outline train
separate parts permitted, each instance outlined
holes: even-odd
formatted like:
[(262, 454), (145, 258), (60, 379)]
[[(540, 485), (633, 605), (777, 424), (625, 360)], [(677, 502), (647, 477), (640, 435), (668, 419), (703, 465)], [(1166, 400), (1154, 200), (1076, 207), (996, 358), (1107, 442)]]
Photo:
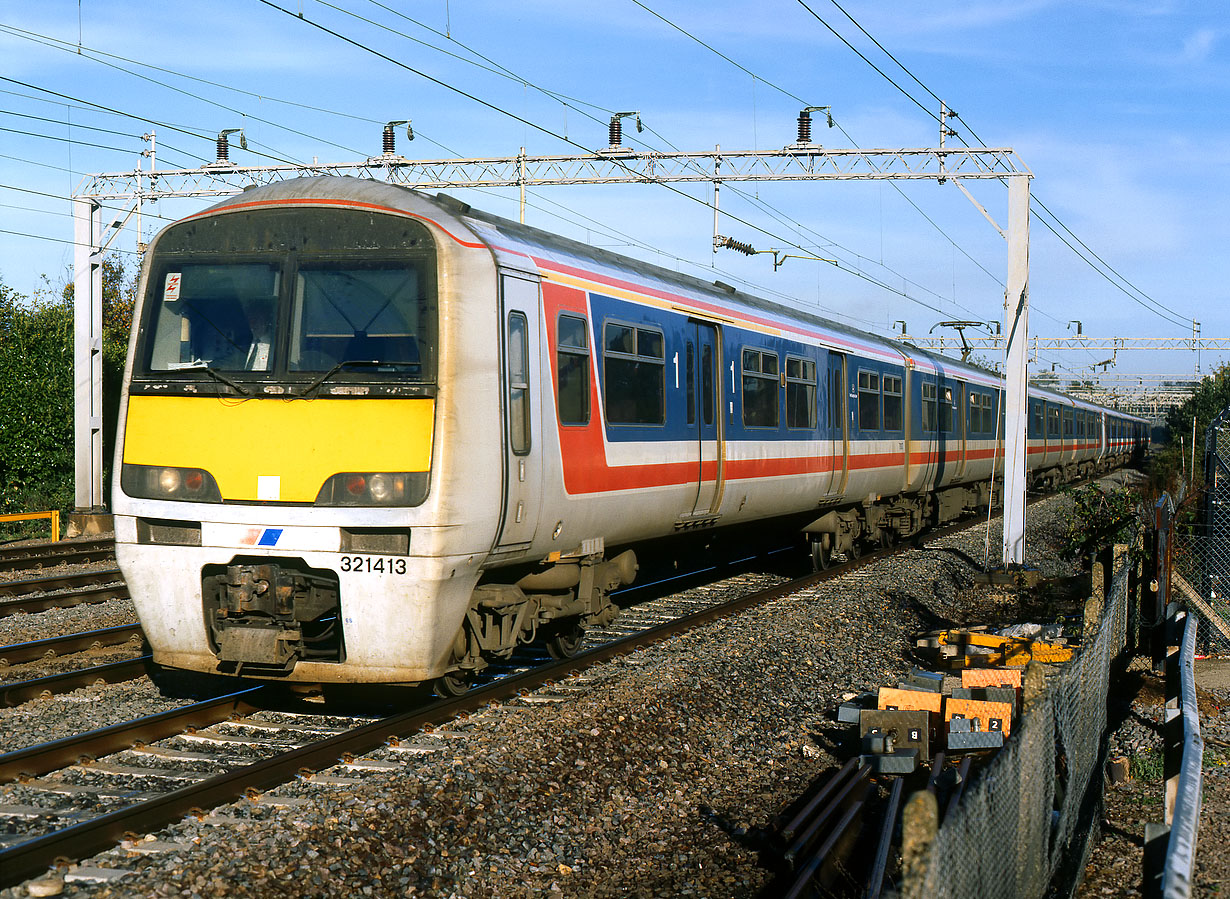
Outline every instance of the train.
[[(113, 502), (117, 557), (159, 671), (281, 682), (305, 689), (341, 684), (432, 685), (442, 696), (461, 692), (490, 663), (535, 640), (560, 659), (576, 652), (587, 629), (611, 621), (619, 611), (610, 594), (638, 577), (637, 552), (677, 540), (785, 526), (820, 568), (988, 505), (1003, 453), (1003, 381), (990, 371), (867, 333), (713, 282), (700, 280), (479, 211), (456, 199), (367, 179), (325, 175), (256, 186), (163, 228), (144, 257), (124, 378), (114, 463)], [(1027, 467), (1032, 485), (1052, 485), (1123, 465), (1146, 444), (1145, 421), (1032, 386), (1029, 395)]]

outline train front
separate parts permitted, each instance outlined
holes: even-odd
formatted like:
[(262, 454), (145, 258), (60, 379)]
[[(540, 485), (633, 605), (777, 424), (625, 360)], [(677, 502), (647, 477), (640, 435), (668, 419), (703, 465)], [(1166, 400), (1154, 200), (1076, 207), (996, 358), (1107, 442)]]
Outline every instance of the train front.
[[(445, 262), (447, 232), (410, 208), (427, 202), (400, 187), (320, 177), (253, 190), (165, 229), (149, 250), (126, 375), (113, 493), (118, 558), (157, 664), (166, 668), (309, 683), (418, 683), (442, 674), (477, 575), (477, 557), (490, 538), (476, 537), (472, 548), (447, 537), (467, 528), (436, 526), (448, 499), (433, 477), (450, 416), (441, 414), (449, 353), (440, 352), (447, 291), (439, 282), (466, 281)], [(481, 412), (485, 387), (473, 384), (471, 402)]]

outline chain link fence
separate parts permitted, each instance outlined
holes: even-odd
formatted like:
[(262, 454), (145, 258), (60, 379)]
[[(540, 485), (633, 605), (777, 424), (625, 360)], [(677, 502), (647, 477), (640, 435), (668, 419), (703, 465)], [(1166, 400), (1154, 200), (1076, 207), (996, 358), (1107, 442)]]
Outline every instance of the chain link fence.
[(1169, 599), (1185, 605), (1200, 618), (1197, 645), (1199, 654), (1230, 654), (1230, 410), (1225, 410), (1213, 421), (1206, 432), (1204, 492), (1201, 496), (1192, 497), (1194, 515), (1191, 521), (1173, 529), (1170, 539), (1171, 589)]
[(1036, 899), (1050, 895), (1068, 895), (1069, 889), (1052, 890), (1052, 883), (1071, 884), (1087, 860), (1101, 795), (1108, 693), (1115, 663), (1124, 658), (1128, 642), (1129, 579), (1136, 588), (1129, 565), (1121, 563), (1100, 610), (1093, 606), (1084, 646), (1072, 662), (1048, 675), (1041, 690), (1032, 693), (1027, 675), (1026, 708), (1011, 740), (971, 782), (955, 811), (946, 816), (914, 872), (907, 871), (902, 892), (907, 897), (951, 897), (955, 899), (1009, 897)]

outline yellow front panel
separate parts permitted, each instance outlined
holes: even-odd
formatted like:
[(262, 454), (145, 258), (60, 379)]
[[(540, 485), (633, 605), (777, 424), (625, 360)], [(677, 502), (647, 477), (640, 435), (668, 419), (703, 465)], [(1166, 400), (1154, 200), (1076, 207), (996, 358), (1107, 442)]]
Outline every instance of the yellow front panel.
[(430, 470), (434, 415), (434, 399), (323, 399), (305, 400), (143, 396), (129, 398), (123, 461), (132, 464), (201, 468), (213, 475), (224, 500), (257, 500), (258, 478), (279, 477), (281, 502), (313, 502), (327, 477), (339, 472), (421, 472)]

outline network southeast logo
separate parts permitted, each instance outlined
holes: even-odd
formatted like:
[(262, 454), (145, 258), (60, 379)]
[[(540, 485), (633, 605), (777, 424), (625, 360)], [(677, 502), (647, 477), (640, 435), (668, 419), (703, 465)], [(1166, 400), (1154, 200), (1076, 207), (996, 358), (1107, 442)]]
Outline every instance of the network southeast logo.
[(250, 528), (240, 542), (245, 545), (264, 547), (275, 547), (280, 539), (283, 532), (283, 528)]

